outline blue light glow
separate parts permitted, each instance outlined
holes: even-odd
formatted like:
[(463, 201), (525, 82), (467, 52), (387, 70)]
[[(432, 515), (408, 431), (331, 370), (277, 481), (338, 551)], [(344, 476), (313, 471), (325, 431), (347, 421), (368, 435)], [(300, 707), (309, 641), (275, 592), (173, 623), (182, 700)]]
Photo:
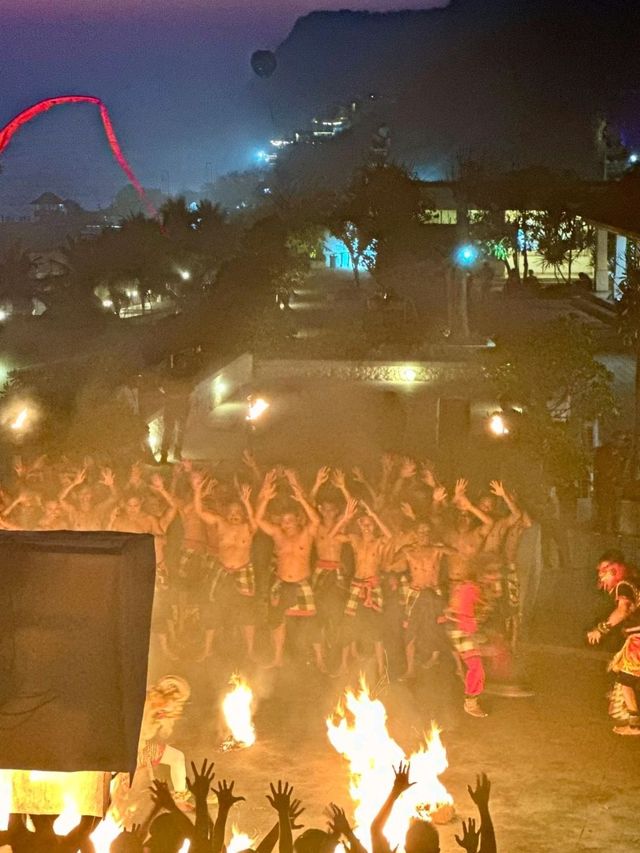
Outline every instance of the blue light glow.
[(476, 263), (479, 257), (479, 252), (476, 246), (472, 244), (463, 244), (456, 249), (454, 253), (454, 258), (457, 265), (464, 267), (469, 267)]

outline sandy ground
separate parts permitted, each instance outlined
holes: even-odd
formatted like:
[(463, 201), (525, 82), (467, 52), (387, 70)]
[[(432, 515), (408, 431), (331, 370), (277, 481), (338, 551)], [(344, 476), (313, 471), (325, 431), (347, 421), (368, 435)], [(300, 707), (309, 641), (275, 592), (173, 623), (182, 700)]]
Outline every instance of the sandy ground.
[[(389, 731), (410, 754), (433, 718), (441, 725), (450, 766), (442, 778), (454, 798), (459, 819), (441, 829), (443, 852), (458, 849), (454, 839), (461, 817), (472, 815), (474, 808), (465, 788), (479, 770), (487, 771), (492, 781), (492, 808), (501, 852), (518, 853), (537, 851), (604, 851), (626, 853), (639, 848), (640, 836), (637, 819), (640, 740), (613, 736), (606, 712), (607, 679), (604, 661), (585, 652), (558, 653), (538, 650), (527, 653), (526, 670), (536, 696), (529, 699), (484, 698), (490, 716), (482, 721), (466, 717), (460, 710), (460, 686), (439, 674), (410, 688), (396, 682), (384, 687), (379, 694), (389, 714)], [(238, 791), (248, 799), (231, 816), (243, 832), (260, 834), (269, 828), (274, 816), (265, 798), (270, 780), (289, 779), (305, 806), (304, 826), (324, 826), (323, 808), (332, 800), (342, 804), (350, 814), (347, 765), (328, 743), (325, 723), (348, 683), (356, 684), (358, 668), (344, 681), (322, 677), (312, 667), (291, 665), (279, 674), (259, 668), (244, 671), (258, 698), (256, 715), (257, 743), (250, 749), (223, 753), (219, 746), (223, 737), (219, 709), (225, 682), (234, 665), (228, 649), (222, 649), (207, 670), (183, 671), (194, 687), (193, 700), (172, 741), (192, 758), (214, 758), (219, 778), (235, 778)]]

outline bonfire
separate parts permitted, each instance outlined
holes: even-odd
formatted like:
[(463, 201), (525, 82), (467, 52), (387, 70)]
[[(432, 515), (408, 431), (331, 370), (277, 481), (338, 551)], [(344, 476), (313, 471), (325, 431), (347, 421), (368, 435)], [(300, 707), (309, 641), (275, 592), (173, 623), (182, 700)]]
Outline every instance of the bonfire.
[(362, 677), (358, 692), (348, 690), (335, 712), (327, 721), (328, 737), (333, 747), (349, 761), (350, 795), (354, 804), (354, 821), (359, 839), (367, 845), (370, 825), (388, 795), (394, 780), (394, 767), (407, 760), (411, 765), (411, 781), (416, 783), (402, 794), (395, 806), (387, 824), (385, 833), (392, 849), (403, 846), (406, 833), (413, 818), (443, 823), (453, 818), (453, 799), (438, 777), (448, 768), (446, 751), (442, 743), (438, 727), (434, 724), (417, 751), (409, 756), (388, 734), (386, 709), (380, 700), (372, 699), (366, 681)]
[(229, 683), (232, 689), (223, 698), (222, 708), (226, 724), (230, 734), (222, 744), (222, 750), (236, 749), (250, 747), (255, 743), (256, 735), (253, 723), (253, 709), (254, 699), (253, 692), (247, 682), (237, 673), (231, 676)]

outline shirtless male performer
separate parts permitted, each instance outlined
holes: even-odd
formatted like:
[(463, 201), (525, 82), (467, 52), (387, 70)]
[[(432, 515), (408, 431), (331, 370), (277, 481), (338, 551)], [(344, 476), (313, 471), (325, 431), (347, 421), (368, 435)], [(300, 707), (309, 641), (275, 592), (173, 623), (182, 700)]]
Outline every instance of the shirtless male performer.
[(382, 620), (383, 598), (380, 576), (384, 555), (393, 535), (377, 515), (365, 502), (349, 499), (343, 517), (339, 520), (332, 534), (336, 537), (355, 516), (359, 505), (365, 512), (357, 519), (358, 533), (348, 534), (343, 538), (352, 545), (355, 561), (355, 573), (350, 585), (349, 594), (345, 609), (347, 631), (345, 639), (350, 641), (343, 646), (341, 673), (346, 673), (350, 651), (357, 658), (357, 640), (367, 639), (373, 642), (379, 678), (384, 676), (386, 669), (383, 640), (383, 624)]
[[(448, 554), (447, 561), (449, 586), (453, 586), (467, 576), (470, 562), (483, 550), (485, 541), (494, 522), (488, 514), (472, 504), (466, 495), (467, 481), (459, 478), (456, 483), (453, 499), (453, 503), (458, 511), (453, 525), (445, 535), (446, 542), (454, 550), (453, 554)], [(474, 523), (474, 517), (479, 521), (479, 525)]]
[(429, 524), (421, 521), (416, 525), (414, 541), (402, 547), (398, 555), (409, 570), (410, 582), (405, 598), (405, 647), (407, 670), (400, 680), (409, 680), (415, 678), (416, 647), (420, 645), (428, 654), (427, 665), (437, 660), (439, 653), (446, 642), (443, 630), (438, 621), (443, 614), (444, 608), (439, 587), (440, 564), (444, 554), (455, 555), (455, 551), (450, 547), (441, 543), (434, 543), (431, 538), (431, 528)]
[[(284, 474), (290, 486), (293, 499), (300, 505), (306, 516), (305, 524), (297, 511), (286, 510), (281, 516), (278, 525), (267, 521), (265, 517), (269, 502), (276, 496), (276, 471), (272, 470), (266, 475), (259, 497), (255, 518), (257, 526), (272, 537), (275, 546), (276, 576), (270, 595), (270, 612), (274, 645), (274, 658), (271, 667), (283, 667), (286, 635), (286, 617), (314, 617), (316, 613), (314, 597), (310, 582), (310, 563), (311, 551), (319, 526), (319, 516), (306, 498), (294, 472), (286, 469)], [(314, 643), (317, 666), (322, 670), (324, 666), (320, 644)]]
[[(105, 530), (109, 512), (117, 502), (118, 496), (115, 485), (115, 476), (110, 468), (102, 468), (99, 483), (107, 488), (110, 493), (106, 499), (100, 502), (96, 502), (93, 488), (85, 483), (87, 472), (87, 467), (80, 470), (68, 485), (64, 487), (59, 497), (60, 504), (69, 521), (71, 530), (88, 531)], [(71, 492), (79, 486), (77, 505), (67, 500)]]
[(205, 620), (205, 647), (199, 660), (203, 660), (211, 655), (216, 630), (241, 625), (246, 649), (250, 659), (254, 660), (255, 622), (255, 579), (251, 551), (256, 524), (250, 499), (251, 491), (249, 486), (241, 486), (239, 490), (240, 500), (232, 501), (226, 505), (224, 516), (203, 508), (204, 477), (199, 473), (193, 473), (191, 479), (194, 497), (193, 502), (195, 512), (209, 528), (214, 528), (218, 554), (211, 562), (213, 570), (209, 595), (209, 603)]
[(316, 504), (320, 519), (317, 534), (315, 538), (315, 562), (312, 578), (312, 584), (318, 616), (319, 627), (322, 643), (323, 669), (326, 665), (326, 655), (328, 650), (337, 646), (340, 641), (340, 631), (347, 595), (347, 588), (341, 558), (345, 537), (335, 536), (333, 532), (341, 515), (340, 508), (335, 498), (324, 496), (318, 501), (320, 487), (330, 480), (334, 487), (349, 501), (350, 496), (346, 488), (344, 472), (337, 469), (331, 474), (330, 469), (322, 466), (318, 472), (310, 495)]

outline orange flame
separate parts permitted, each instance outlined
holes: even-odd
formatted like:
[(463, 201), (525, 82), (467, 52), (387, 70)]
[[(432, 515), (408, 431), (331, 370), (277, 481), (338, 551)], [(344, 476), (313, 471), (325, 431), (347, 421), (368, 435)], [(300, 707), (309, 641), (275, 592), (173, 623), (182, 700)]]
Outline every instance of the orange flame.
[(252, 712), (254, 700), (253, 692), (246, 680), (237, 673), (231, 676), (229, 683), (233, 688), (224, 697), (222, 707), (226, 723), (231, 734), (231, 738), (224, 744), (226, 748), (239, 747), (249, 747), (255, 743), (256, 735), (252, 717)]
[(439, 728), (433, 723), (430, 733), (418, 750), (407, 758), (403, 749), (389, 736), (386, 723), (387, 719), (386, 709), (381, 701), (372, 699), (366, 681), (362, 677), (358, 693), (348, 690), (333, 716), (327, 719), (328, 737), (333, 747), (348, 760), (350, 775), (350, 795), (354, 803), (354, 823), (361, 831), (363, 843), (368, 844), (368, 833), (371, 824), (389, 793), (394, 779), (393, 767), (404, 761), (411, 761), (411, 781), (416, 783), (403, 793), (395, 805), (386, 827), (385, 834), (392, 848), (403, 848), (405, 836), (412, 819), (429, 820), (434, 813), (444, 807), (452, 808), (453, 799), (438, 778), (448, 767), (446, 752), (441, 740)]

